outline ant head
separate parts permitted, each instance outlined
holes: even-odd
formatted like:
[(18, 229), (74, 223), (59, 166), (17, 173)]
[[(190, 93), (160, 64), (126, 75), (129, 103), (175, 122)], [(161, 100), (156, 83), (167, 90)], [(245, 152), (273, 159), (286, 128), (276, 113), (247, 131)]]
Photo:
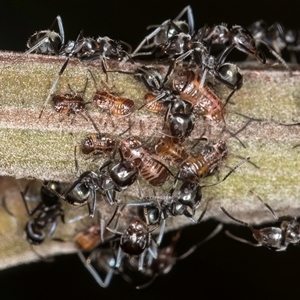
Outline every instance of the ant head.
[(118, 42), (107, 37), (98, 37), (96, 41), (99, 46), (101, 54), (102, 52), (103, 54), (103, 56), (109, 59), (122, 60), (124, 57), (126, 53), (122, 48), (121, 44)]
[(127, 188), (127, 187), (131, 185), (137, 180), (139, 172), (137, 165), (135, 162), (126, 161), (122, 161), (113, 167), (110, 173), (110, 176), (116, 185), (115, 188), (117, 191), (121, 191)]
[(285, 232), (285, 237), (287, 245), (288, 244), (290, 243), (295, 244), (299, 242), (300, 240), (300, 225), (298, 221), (294, 218), (292, 220), (288, 221), (283, 221), (281, 225), (281, 229)]
[(255, 40), (252, 35), (249, 31), (240, 26), (233, 26), (231, 30), (232, 42), (236, 44), (236, 48), (241, 51), (247, 54), (249, 54), (255, 56), (261, 63), (265, 64), (266, 62), (266, 58), (264, 53), (256, 47), (256, 43)]
[(180, 203), (185, 205), (191, 208), (191, 209), (195, 209), (199, 204), (202, 198), (202, 194), (201, 189), (198, 183), (195, 182), (185, 181), (180, 188), (178, 192), (178, 200)]
[(283, 240), (284, 238), (283, 233), (281, 229), (277, 227), (269, 227), (258, 230), (248, 227), (252, 230), (253, 236), (257, 241), (259, 245), (275, 250), (278, 249), (282, 249), (283, 245)]

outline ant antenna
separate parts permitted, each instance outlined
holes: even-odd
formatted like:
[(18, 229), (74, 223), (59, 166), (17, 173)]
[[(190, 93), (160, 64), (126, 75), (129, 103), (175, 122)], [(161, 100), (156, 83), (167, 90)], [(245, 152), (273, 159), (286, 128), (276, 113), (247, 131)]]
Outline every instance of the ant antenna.
[(215, 186), (223, 182), (237, 169), (244, 164), (244, 163), (249, 162), (250, 158), (251, 157), (247, 157), (243, 160), (228, 172), (224, 177), (224, 178), (219, 181), (218, 182), (206, 185), (200, 186), (202, 188), (208, 187)]

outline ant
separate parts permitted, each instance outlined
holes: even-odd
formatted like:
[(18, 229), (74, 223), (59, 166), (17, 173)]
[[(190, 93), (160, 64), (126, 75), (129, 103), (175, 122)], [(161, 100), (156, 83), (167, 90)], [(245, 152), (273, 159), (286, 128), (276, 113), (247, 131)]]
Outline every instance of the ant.
[[(48, 30), (42, 30), (35, 33), (28, 39), (27, 46), (29, 49), (24, 53), (27, 54), (32, 53), (32, 52), (49, 55), (55, 54), (58, 55), (61, 48), (63, 47), (65, 38), (64, 35), (64, 30), (62, 20), (60, 16), (58, 15), (50, 26)], [(54, 26), (55, 22), (57, 22), (59, 29), (59, 34), (56, 32), (51, 30)]]
[(91, 38), (84, 38), (81, 30), (76, 40), (77, 41), (69, 41), (67, 45), (58, 53), (62, 56), (68, 56), (65, 62), (58, 73), (58, 75), (52, 85), (43, 106), (43, 108), (39, 116), (41, 118), (42, 113), (51, 96), (54, 92), (62, 75), (64, 72), (69, 62), (70, 58), (77, 57), (82, 61), (87, 60), (84, 58), (88, 57), (90, 61), (91, 60), (99, 58), (101, 59), (103, 69), (105, 73), (107, 73), (108, 67), (106, 63), (106, 59), (114, 59), (120, 61), (125, 55), (129, 56), (126, 51), (122, 50), (121, 44), (107, 37), (99, 37), (95, 40)]
[[(157, 258), (153, 259), (150, 255), (148, 261), (147, 259), (147, 264), (142, 273), (148, 276), (152, 277), (149, 281), (142, 285), (136, 286), (136, 289), (143, 289), (149, 287), (155, 280), (158, 276), (166, 274), (170, 272), (176, 263), (176, 262), (184, 259), (194, 253), (198, 248), (218, 234), (222, 230), (223, 226), (222, 224), (219, 224), (206, 238), (190, 247), (187, 251), (179, 256), (175, 256), (175, 248), (180, 238), (181, 234), (181, 230), (178, 230), (173, 236), (170, 244), (163, 248), (158, 248)], [(137, 261), (131, 260), (130, 259), (130, 263), (135, 266)]]
[(228, 232), (225, 233), (232, 238), (241, 242), (257, 247), (265, 247), (271, 250), (280, 251), (285, 251), (289, 244), (295, 244), (299, 243), (300, 239), (300, 225), (296, 217), (289, 216), (289, 215), (278, 217), (270, 206), (266, 203), (257, 195), (256, 195), (259, 200), (263, 203), (276, 220), (281, 222), (280, 227), (267, 227), (260, 229), (254, 229), (252, 225), (235, 218), (228, 213), (223, 206), (220, 206), (221, 210), (230, 218), (236, 222), (248, 227), (251, 231), (255, 240), (258, 242), (254, 243), (235, 236)]
[(194, 128), (195, 122), (195, 116), (193, 112), (193, 106), (188, 102), (184, 101), (177, 96), (170, 104), (166, 112), (164, 126), (168, 126), (167, 127), (172, 137), (174, 137), (174, 141), (176, 144), (184, 142), (191, 134)]
[(275, 22), (272, 26), (268, 26), (266, 22), (262, 20), (259, 20), (250, 25), (248, 29), (252, 34), (258, 43), (260, 43), (266, 46), (270, 52), (278, 61), (282, 63), (287, 70), (291, 73), (291, 69), (290, 68), (282, 57), (282, 53), (285, 49), (289, 52), (292, 63), (297, 63), (297, 59), (294, 53), (299, 51), (299, 34), (297, 30), (288, 30), (284, 28), (282, 24)]
[[(64, 199), (73, 206), (88, 204), (89, 214), (93, 218), (96, 208), (97, 197), (96, 193), (99, 189), (105, 192), (106, 198), (109, 204), (112, 205), (118, 203), (114, 196), (116, 190), (119, 192), (126, 189), (136, 181), (139, 173), (137, 166), (132, 162), (124, 160), (121, 153), (122, 160), (117, 164), (108, 172), (103, 170), (107, 167), (114, 161), (110, 160), (105, 162), (99, 167), (99, 172), (86, 171), (79, 175), (79, 170), (78, 161), (76, 155), (76, 145), (74, 151), (74, 157), (76, 173), (78, 178), (73, 182), (63, 194), (63, 199)], [(87, 201), (91, 198), (91, 204)], [(110, 191), (114, 191), (112, 196)]]
[[(153, 229), (148, 228), (152, 225), (149, 221), (148, 216), (147, 207), (144, 208), (144, 215), (146, 222), (141, 220), (137, 219), (132, 220), (127, 228), (122, 232), (117, 231), (115, 227), (115, 229), (108, 228), (114, 218), (119, 207), (117, 205), (115, 213), (111, 219), (107, 224), (106, 229), (111, 232), (120, 237), (119, 246), (115, 267), (119, 268), (125, 253), (130, 256), (139, 256), (139, 270), (143, 269), (144, 260), (145, 252), (149, 252), (155, 259), (157, 256), (157, 246), (156, 241), (152, 233), (156, 228), (157, 226)], [(121, 212), (126, 206), (124, 204), (120, 211)], [(118, 219), (120, 215), (119, 212)]]
[[(178, 193), (182, 198), (173, 197), (171, 193), (164, 197), (148, 197), (139, 202), (132, 202), (125, 204), (128, 206), (138, 207), (139, 217), (149, 224), (157, 227), (160, 226), (160, 231), (155, 241), (158, 246), (160, 245), (163, 237), (166, 224), (166, 219), (171, 216), (173, 217), (180, 216), (184, 215), (194, 223), (196, 223), (196, 221), (193, 217), (196, 209), (199, 205), (202, 197), (201, 192), (200, 186), (198, 184), (197, 190), (199, 193), (195, 194), (191, 186), (185, 188), (185, 195), (183, 196), (182, 190)], [(198, 221), (199, 223), (205, 215), (206, 209), (202, 213)], [(193, 205), (193, 211), (191, 214), (188, 210), (188, 206)], [(189, 193), (189, 196), (193, 197), (193, 199), (184, 199), (184, 197), (188, 198), (187, 193)], [(191, 187), (189, 191), (186, 190)], [(140, 196), (141, 200), (143, 198)]]
[[(104, 70), (109, 70), (106, 64), (106, 60), (112, 59), (120, 61), (126, 56), (128, 56), (132, 49), (130, 45), (124, 41), (120, 41), (114, 40), (106, 36), (104, 37), (99, 37), (96, 39), (89, 37), (88, 38), (83, 36), (83, 31), (80, 31), (79, 35), (75, 41), (70, 41), (61, 49), (60, 54), (62, 56), (79, 58), (82, 61), (91, 61), (100, 58), (102, 62)], [(123, 50), (122, 45), (124, 45), (127, 47), (128, 51)]]
[[(192, 9), (190, 5), (188, 5), (172, 20), (168, 20), (164, 21), (161, 25), (157, 26), (148, 26), (147, 29), (153, 28), (154, 27), (158, 27), (142, 40), (142, 41), (132, 53), (134, 55), (143, 55), (143, 53), (137, 53), (141, 49), (147, 49), (155, 47), (164, 43), (171, 37), (175, 35), (178, 32), (184, 32), (188, 33), (189, 32), (194, 33), (194, 19)], [(184, 21), (180, 20), (185, 13), (187, 12), (188, 24)], [(145, 45), (150, 39), (154, 40), (149, 44)]]
[(49, 226), (51, 227), (48, 231), (48, 236), (52, 237), (57, 227), (57, 220), (59, 217), (64, 224), (65, 222), (65, 215), (60, 198), (61, 184), (57, 182), (51, 181), (53, 182), (44, 182), (47, 184), (41, 187), (40, 191), (39, 200), (39, 204), (31, 211), (27, 203), (28, 199), (27, 194), (30, 184), (30, 183), (26, 186), (25, 191), (21, 191), (21, 196), (27, 213), (32, 219), (28, 221), (25, 228), (26, 238), (29, 243), (33, 245), (39, 245), (43, 243), (46, 237), (45, 229)]
[[(145, 94), (144, 99), (144, 104), (139, 109), (139, 110), (145, 107), (149, 110), (153, 112), (158, 113), (166, 111), (168, 106), (175, 96), (174, 95), (171, 90), (165, 88), (163, 84), (167, 81), (168, 73), (163, 80), (162, 75), (158, 69), (151, 67), (141, 66), (143, 67), (138, 67), (136, 71), (134, 72), (134, 76), (138, 79), (142, 81), (150, 92)], [(171, 67), (169, 69), (171, 72)]]
[(206, 25), (198, 30), (198, 31), (193, 37), (195, 41), (200, 41), (204, 43), (209, 49), (213, 46), (218, 47), (225, 45), (226, 49), (222, 53), (221, 57), (227, 57), (232, 50), (236, 49), (239, 51), (255, 57), (259, 61), (263, 64), (266, 64), (266, 58), (264, 52), (258, 48), (256, 44), (256, 40), (251, 33), (251, 32), (239, 25), (235, 25), (228, 29), (226, 24), (223, 23), (210, 28)]

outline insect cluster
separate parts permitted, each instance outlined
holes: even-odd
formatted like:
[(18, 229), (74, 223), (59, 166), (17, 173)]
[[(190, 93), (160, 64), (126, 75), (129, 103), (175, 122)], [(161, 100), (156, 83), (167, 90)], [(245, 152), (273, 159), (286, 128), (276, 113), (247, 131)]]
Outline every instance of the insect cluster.
[[(66, 43), (62, 19), (58, 16), (48, 30), (39, 31), (29, 38), (26, 53), (64, 56), (66, 60), (53, 83), (38, 118), (43, 118), (43, 112), (51, 98), (54, 111), (65, 116), (79, 114), (94, 126), (95, 132), (85, 137), (80, 144), (81, 156), (94, 161), (96, 169), (80, 172), (78, 161), (78, 144), (74, 150), (74, 157), (77, 179), (70, 183), (44, 182), (40, 190), (39, 203), (32, 211), (28, 206), (28, 187), (21, 194), (29, 219), (25, 229), (27, 241), (32, 245), (41, 245), (46, 238), (54, 235), (58, 222), (67, 223), (63, 203), (68, 203), (74, 206), (87, 206), (87, 214), (74, 217), (71, 222), (91, 218), (88, 225), (78, 233), (74, 239), (80, 259), (100, 286), (107, 288), (114, 274), (120, 274), (126, 281), (131, 281), (129, 274), (134, 271), (150, 277), (150, 281), (136, 287), (139, 289), (149, 286), (156, 277), (170, 271), (175, 262), (188, 256), (200, 245), (214, 236), (221, 230), (220, 226), (202, 242), (197, 241), (185, 254), (176, 257), (174, 249), (182, 231), (177, 231), (168, 247), (161, 247), (167, 222), (186, 218), (192, 223), (199, 223), (205, 215), (210, 200), (206, 195), (202, 201), (202, 192), (210, 187), (221, 183), (238, 168), (245, 163), (250, 163), (250, 157), (242, 158), (223, 178), (219, 178), (220, 170), (230, 154), (227, 144), (229, 138), (239, 138), (226, 127), (227, 110), (230, 111), (231, 99), (243, 86), (243, 73), (237, 65), (228, 61), (228, 56), (234, 51), (243, 53), (257, 60), (261, 64), (268, 64), (265, 53), (258, 47), (261, 43), (268, 49), (275, 59), (289, 69), (281, 55), (283, 48), (293, 51), (299, 51), (295, 33), (293, 41), (288, 40), (289, 36), (282, 25), (275, 23), (270, 31), (264, 22), (257, 22), (247, 29), (237, 25), (230, 27), (222, 23), (211, 27), (205, 25), (196, 31), (191, 6), (186, 6), (176, 18), (167, 20), (157, 27), (133, 50), (129, 44), (106, 37), (84, 37), (81, 31), (76, 39)], [(54, 94), (60, 79), (68, 65), (69, 61), (75, 58), (86, 64), (93, 60), (100, 60), (107, 79), (102, 90), (97, 88), (90, 102), (84, 100), (85, 87), (83, 92), (72, 92), (65, 94)], [(295, 218), (288, 216), (278, 218), (272, 209), (265, 204), (274, 217), (282, 222), (280, 227), (272, 227), (256, 230), (249, 224), (233, 217), (221, 206), (222, 211), (230, 218), (250, 228), (259, 245), (278, 250), (285, 250), (288, 245), (299, 242), (299, 224)], [(142, 103), (138, 108), (133, 100), (109, 91), (109, 72), (121, 72), (124, 63), (131, 65), (133, 78), (143, 83), (148, 90)], [(109, 136), (101, 131), (89, 111), (89, 105), (93, 105), (112, 118), (128, 117), (128, 127), (122, 134)], [(160, 117), (162, 126), (145, 138), (131, 135), (132, 116), (146, 112)], [(228, 89), (227, 98), (221, 98), (213, 85), (212, 80)], [(146, 64), (140, 59), (153, 57), (165, 63), (165, 69), (157, 67), (154, 61)], [(101, 213), (103, 204), (110, 208), (112, 218), (105, 220)], [(108, 61), (116, 61), (119, 66), (119, 70), (110, 70)], [(97, 80), (91, 70), (87, 75), (98, 86)], [(60, 32), (51, 31), (56, 21)], [(154, 191), (146, 195), (141, 187)], [(202, 203), (203, 207), (201, 214), (197, 211)], [(236, 132), (242, 129), (235, 128)]]

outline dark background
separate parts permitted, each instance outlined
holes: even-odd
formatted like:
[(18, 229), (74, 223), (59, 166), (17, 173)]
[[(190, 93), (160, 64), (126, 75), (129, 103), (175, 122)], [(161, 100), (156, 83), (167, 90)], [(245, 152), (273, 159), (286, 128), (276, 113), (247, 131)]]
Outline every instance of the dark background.
[[(222, 233), (202, 247), (195, 253), (183, 261), (178, 262), (170, 274), (161, 277), (147, 290), (137, 291), (120, 277), (115, 276), (109, 288), (105, 289), (99, 287), (75, 255), (58, 257), (54, 263), (36, 263), (8, 269), (0, 272), (0, 299), (19, 299), (21, 295), (29, 299), (44, 299), (80, 297), (87, 299), (127, 299), (131, 298), (154, 299), (186, 298), (214, 299), (226, 296), (235, 299), (289, 298), (299, 296), (300, 249), (292, 246), (285, 252), (277, 253), (239, 243), (228, 238)], [(79, 31), (83, 28), (86, 36), (108, 36), (115, 39), (121, 39), (131, 44), (134, 48), (147, 33), (146, 27), (151, 24), (161, 24), (164, 20), (175, 17), (185, 5), (192, 4), (197, 29), (205, 23), (210, 25), (223, 22), (246, 26), (259, 19), (263, 18), (270, 24), (275, 21), (283, 22), (287, 28), (300, 28), (299, 15), (299, 5), (297, 1), (187, 1), (117, 1), (113, 0), (105, 1), (19, 1), (0, 1), (0, 49), (7, 50), (24, 51), (28, 37), (38, 30), (47, 29), (56, 15), (61, 15), (64, 24), (66, 40), (75, 39)], [(178, 252), (184, 251), (211, 232), (217, 223), (210, 221), (197, 226), (193, 226), (184, 231)], [(234, 226), (225, 227), (241, 237), (252, 239), (248, 229)]]

